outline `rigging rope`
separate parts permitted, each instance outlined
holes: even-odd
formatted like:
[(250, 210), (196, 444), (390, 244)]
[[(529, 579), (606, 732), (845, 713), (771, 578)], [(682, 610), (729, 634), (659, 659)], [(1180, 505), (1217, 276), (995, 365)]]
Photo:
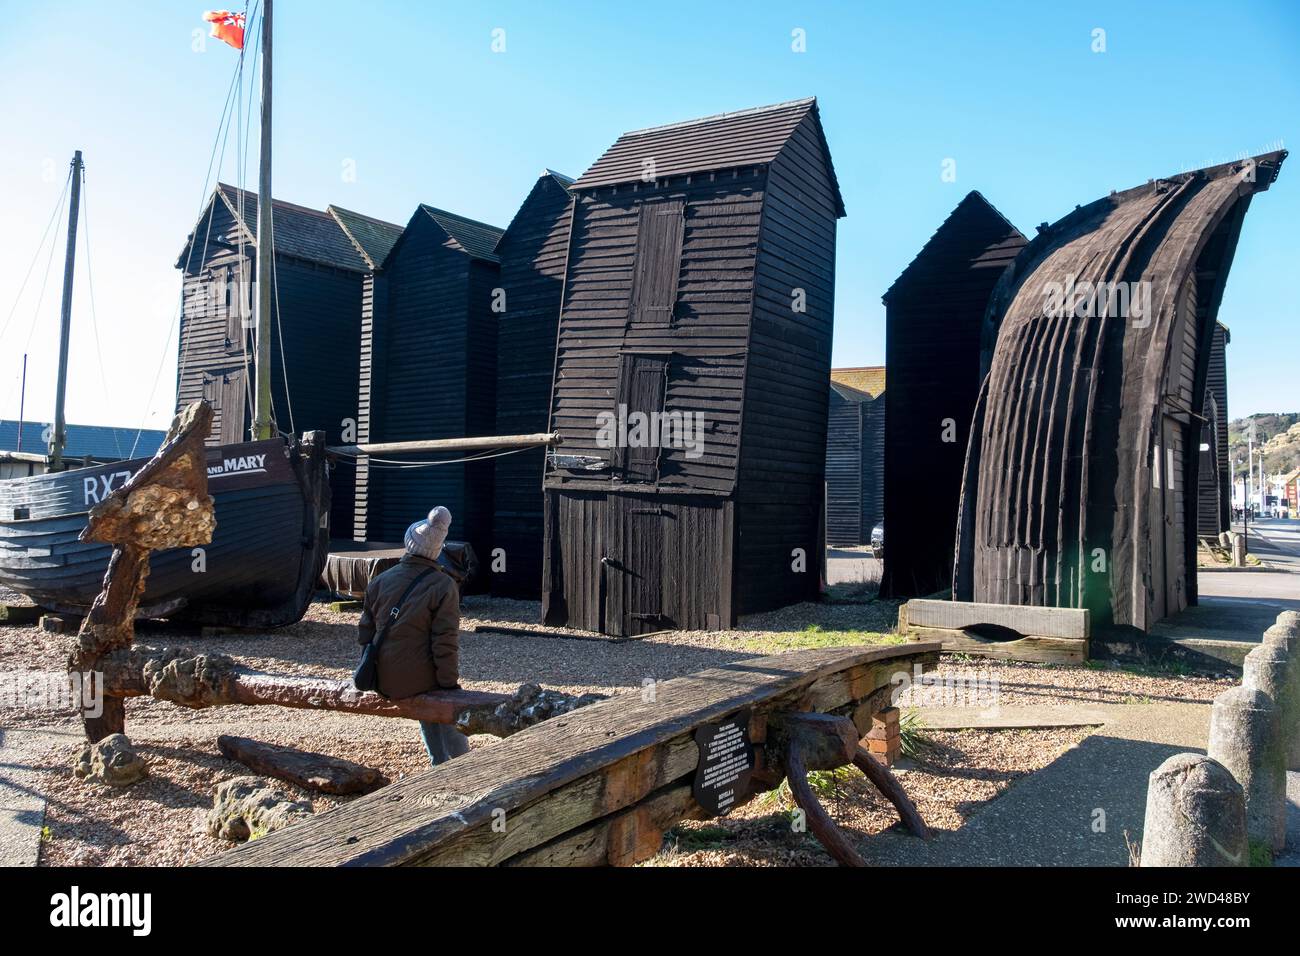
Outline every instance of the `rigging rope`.
[[(290, 435), (296, 434), (296, 428), (293, 411), (287, 368), (282, 326), (280, 318), (280, 308), (278, 294), (278, 267), (274, 256), (272, 256), (272, 267), (274, 303), (273, 315), (280, 347), (280, 358), (285, 396), (290, 426)], [(274, 248), (274, 218), (272, 214), (268, 235)], [(274, 419), (274, 402), (272, 402), (272, 414)]]
[(21, 301), (22, 295), (31, 276), (33, 270), (53, 226), (56, 221), (65, 201), (71, 181), (71, 167), (62, 190), (56, 204), (31, 261), (19, 289), (13, 305), (6, 318), (4, 325), (0, 327), (0, 339), (2, 339)]
[[(97, 363), (99, 367), (106, 405), (107, 405), (110, 395), (104, 363), (102, 345), (98, 328), (93, 279), (93, 271), (91, 267), (87, 192), (85, 188), (85, 177), (83, 168), (81, 199), (83, 226), (82, 225), (85, 251), (85, 265), (90, 306), (92, 328), (95, 342)], [(112, 429), (113, 438), (119, 458), (124, 458), (117, 428)]]
[[(171, 351), (172, 334), (177, 334), (183, 339), (182, 350), (178, 366), (177, 387), (181, 387), (187, 367), (191, 338), (186, 336), (183, 331), (186, 278), (194, 261), (195, 243), (192, 239), (188, 247), (178, 299), (177, 321), (169, 323), (169, 330), (142, 419), (132, 446), (132, 458), (138, 446), (167, 358)], [(215, 202), (215, 197), (210, 197), (209, 188), (214, 167), (219, 171), (224, 158), (229, 129), (229, 119), (237, 82), (242, 74), (245, 52), (241, 49), (224, 102), (204, 179), (196, 220), (200, 220), (209, 201)], [(208, 216), (200, 261), (205, 261), (210, 238), (214, 216)], [(245, 4), (245, 14), (249, 7)]]
[[(40, 289), (27, 338), (24, 343), (23, 352), (28, 353), (33, 336), (38, 324), (40, 310), (48, 283), (54, 253), (58, 243), (52, 240)], [(56, 210), (56, 218), (61, 220), (63, 210), (65, 206), (72, 175), (72, 169), (70, 166), (67, 182), (60, 197), (59, 204)], [(6, 396), (6, 407), (12, 398), (12, 388), (18, 386), (16, 381)]]
[(360, 458), (368, 458), (368, 464), (392, 468), (418, 468), (479, 461), (496, 458), (533, 450), (536, 446), (532, 447), (493, 451), (482, 454), (455, 459), (450, 459), (434, 461), (410, 462), (341, 452), (334, 452), (338, 457), (354, 465), (358, 463)]

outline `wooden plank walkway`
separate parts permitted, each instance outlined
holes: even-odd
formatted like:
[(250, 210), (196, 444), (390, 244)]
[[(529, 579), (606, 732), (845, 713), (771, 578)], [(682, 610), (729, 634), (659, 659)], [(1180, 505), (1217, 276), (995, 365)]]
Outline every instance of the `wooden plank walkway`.
[(815, 711), (849, 715), (864, 735), (872, 714), (886, 706), (899, 674), (914, 678), (916, 665), (927, 669), (937, 664), (939, 644), (911, 644), (811, 649), (740, 661), (655, 685), (653, 695), (635, 690), (557, 717), (428, 771), (401, 780), (339, 808), (206, 861), (215, 866), (318, 865), (456, 865), (632, 863), (657, 852), (664, 828), (702, 812), (689, 793), (698, 758), (694, 730), (747, 709), (751, 710), (750, 735), (756, 754), (755, 781), (747, 797), (780, 781), (762, 778), (766, 715), (778, 711)]

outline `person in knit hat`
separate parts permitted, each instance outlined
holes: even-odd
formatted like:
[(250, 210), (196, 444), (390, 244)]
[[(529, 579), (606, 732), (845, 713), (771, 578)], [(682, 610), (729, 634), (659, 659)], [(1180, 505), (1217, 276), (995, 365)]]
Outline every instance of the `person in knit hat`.
[[(393, 700), (439, 690), (458, 689), (459, 592), (455, 580), (437, 563), (453, 519), (447, 508), (439, 506), (409, 526), (404, 536), (405, 554), (397, 565), (375, 577), (367, 588), (359, 628), (359, 643), (371, 644), (380, 628), (388, 627), (377, 653), (378, 692)], [(431, 762), (436, 765), (469, 751), (468, 738), (449, 725), (421, 721), (421, 734)]]

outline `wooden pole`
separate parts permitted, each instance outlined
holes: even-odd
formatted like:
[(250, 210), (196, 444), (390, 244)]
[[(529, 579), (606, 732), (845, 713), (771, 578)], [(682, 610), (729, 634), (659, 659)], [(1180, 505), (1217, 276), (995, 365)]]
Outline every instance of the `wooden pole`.
[(257, 319), (255, 373), (254, 439), (263, 440), (273, 437), (275, 430), (271, 406), (272, 336), (273, 289), (274, 269), (272, 193), (272, 0), (264, 0), (262, 17), (261, 110), (259, 162), (257, 249)]
[(334, 454), (354, 455), (408, 454), (429, 451), (465, 451), (553, 446), (560, 443), (559, 433), (536, 433), (523, 435), (483, 436), (460, 438), (357, 444), (326, 447), (327, 451)]
[(25, 421), (25, 393), (27, 370), (28, 355), (24, 352), (22, 363), (22, 369), (20, 393), (20, 411), (16, 451), (22, 452), (23, 429), (23, 425)]
[(76, 149), (71, 163), (72, 169), (71, 193), (67, 235), (61, 311), (60, 344), (55, 403), (55, 421), (49, 447), (49, 471), (62, 471), (62, 460), (66, 442), (66, 426), (65, 411), (67, 376), (70, 343), (71, 313), (75, 259), (75, 248), (83, 171), (82, 152)]

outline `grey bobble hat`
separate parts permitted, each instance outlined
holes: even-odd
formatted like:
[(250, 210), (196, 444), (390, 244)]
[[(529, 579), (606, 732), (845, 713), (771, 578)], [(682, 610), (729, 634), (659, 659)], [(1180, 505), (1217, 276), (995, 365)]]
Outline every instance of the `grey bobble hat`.
[(426, 519), (418, 521), (410, 525), (405, 534), (404, 543), (407, 553), (435, 561), (441, 552), (447, 536), (452, 518), (448, 509), (442, 506), (438, 506), (430, 511)]

